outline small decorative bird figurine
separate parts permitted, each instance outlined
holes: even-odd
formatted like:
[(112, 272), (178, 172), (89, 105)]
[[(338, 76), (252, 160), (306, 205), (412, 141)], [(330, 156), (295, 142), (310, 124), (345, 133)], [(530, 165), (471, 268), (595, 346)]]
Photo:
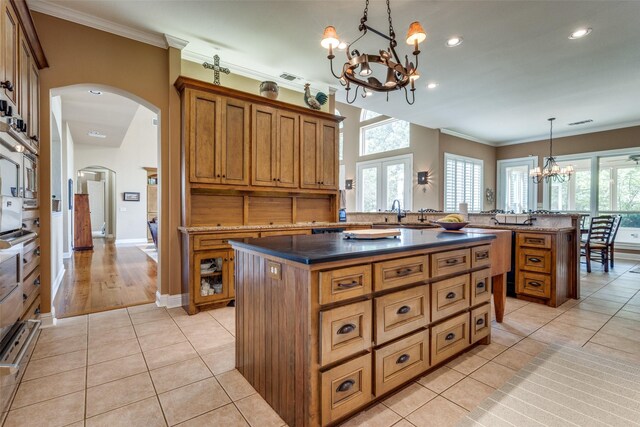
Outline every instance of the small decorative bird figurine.
[(323, 105), (327, 102), (328, 96), (322, 92), (318, 92), (315, 97), (311, 95), (310, 84), (305, 84), (304, 101), (311, 109), (320, 110), (322, 105)]

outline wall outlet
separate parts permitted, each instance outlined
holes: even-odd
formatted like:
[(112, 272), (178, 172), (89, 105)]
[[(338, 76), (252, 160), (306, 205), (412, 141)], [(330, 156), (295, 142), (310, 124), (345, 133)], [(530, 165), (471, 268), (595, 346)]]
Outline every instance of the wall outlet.
[(267, 264), (269, 278), (277, 280), (281, 280), (282, 276), (282, 270), (281, 272), (282, 264), (270, 261)]

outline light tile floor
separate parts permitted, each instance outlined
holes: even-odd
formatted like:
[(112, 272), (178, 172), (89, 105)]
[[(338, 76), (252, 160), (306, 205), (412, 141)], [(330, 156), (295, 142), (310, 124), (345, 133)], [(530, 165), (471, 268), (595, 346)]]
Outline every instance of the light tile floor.
[[(234, 368), (235, 308), (224, 308), (189, 316), (180, 308), (166, 310), (151, 304), (61, 320), (57, 326), (42, 331), (4, 426), (161, 426), (172, 425), (195, 426), (283, 426), (283, 422), (277, 415)], [(568, 302), (556, 309), (509, 298), (503, 324), (493, 322), (492, 344), (480, 346), (416, 381), (394, 395), (347, 421), (344, 426), (453, 426), (488, 395), (503, 384), (549, 343), (582, 346), (595, 352), (640, 363), (640, 275), (629, 272), (635, 263), (620, 261), (610, 273), (595, 271), (591, 274), (582, 273), (582, 300)]]

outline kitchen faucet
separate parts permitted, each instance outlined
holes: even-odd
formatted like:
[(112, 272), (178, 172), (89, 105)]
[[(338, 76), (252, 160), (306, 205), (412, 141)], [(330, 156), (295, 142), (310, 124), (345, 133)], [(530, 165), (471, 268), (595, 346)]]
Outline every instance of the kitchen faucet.
[(406, 213), (403, 213), (401, 209), (400, 202), (398, 199), (395, 199), (392, 204), (391, 209), (391, 211), (395, 211), (394, 210), (397, 202), (397, 206), (398, 214), (397, 213), (398, 222), (401, 222), (401, 219), (405, 217), (406, 217)]

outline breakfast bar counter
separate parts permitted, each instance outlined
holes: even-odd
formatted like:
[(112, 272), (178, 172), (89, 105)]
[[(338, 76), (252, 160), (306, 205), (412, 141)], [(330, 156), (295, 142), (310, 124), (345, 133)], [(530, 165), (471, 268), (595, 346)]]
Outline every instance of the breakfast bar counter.
[(398, 237), (375, 240), (346, 239), (343, 233), (317, 235), (285, 236), (230, 241), (235, 253), (236, 338), (236, 367), (289, 426), (334, 425), (399, 389), (414, 379), (454, 358), (476, 343), (490, 343), (491, 321), (490, 313), (492, 262), (502, 256), (491, 244), (496, 237), (490, 233), (451, 233), (436, 229), (414, 230), (404, 229)]

